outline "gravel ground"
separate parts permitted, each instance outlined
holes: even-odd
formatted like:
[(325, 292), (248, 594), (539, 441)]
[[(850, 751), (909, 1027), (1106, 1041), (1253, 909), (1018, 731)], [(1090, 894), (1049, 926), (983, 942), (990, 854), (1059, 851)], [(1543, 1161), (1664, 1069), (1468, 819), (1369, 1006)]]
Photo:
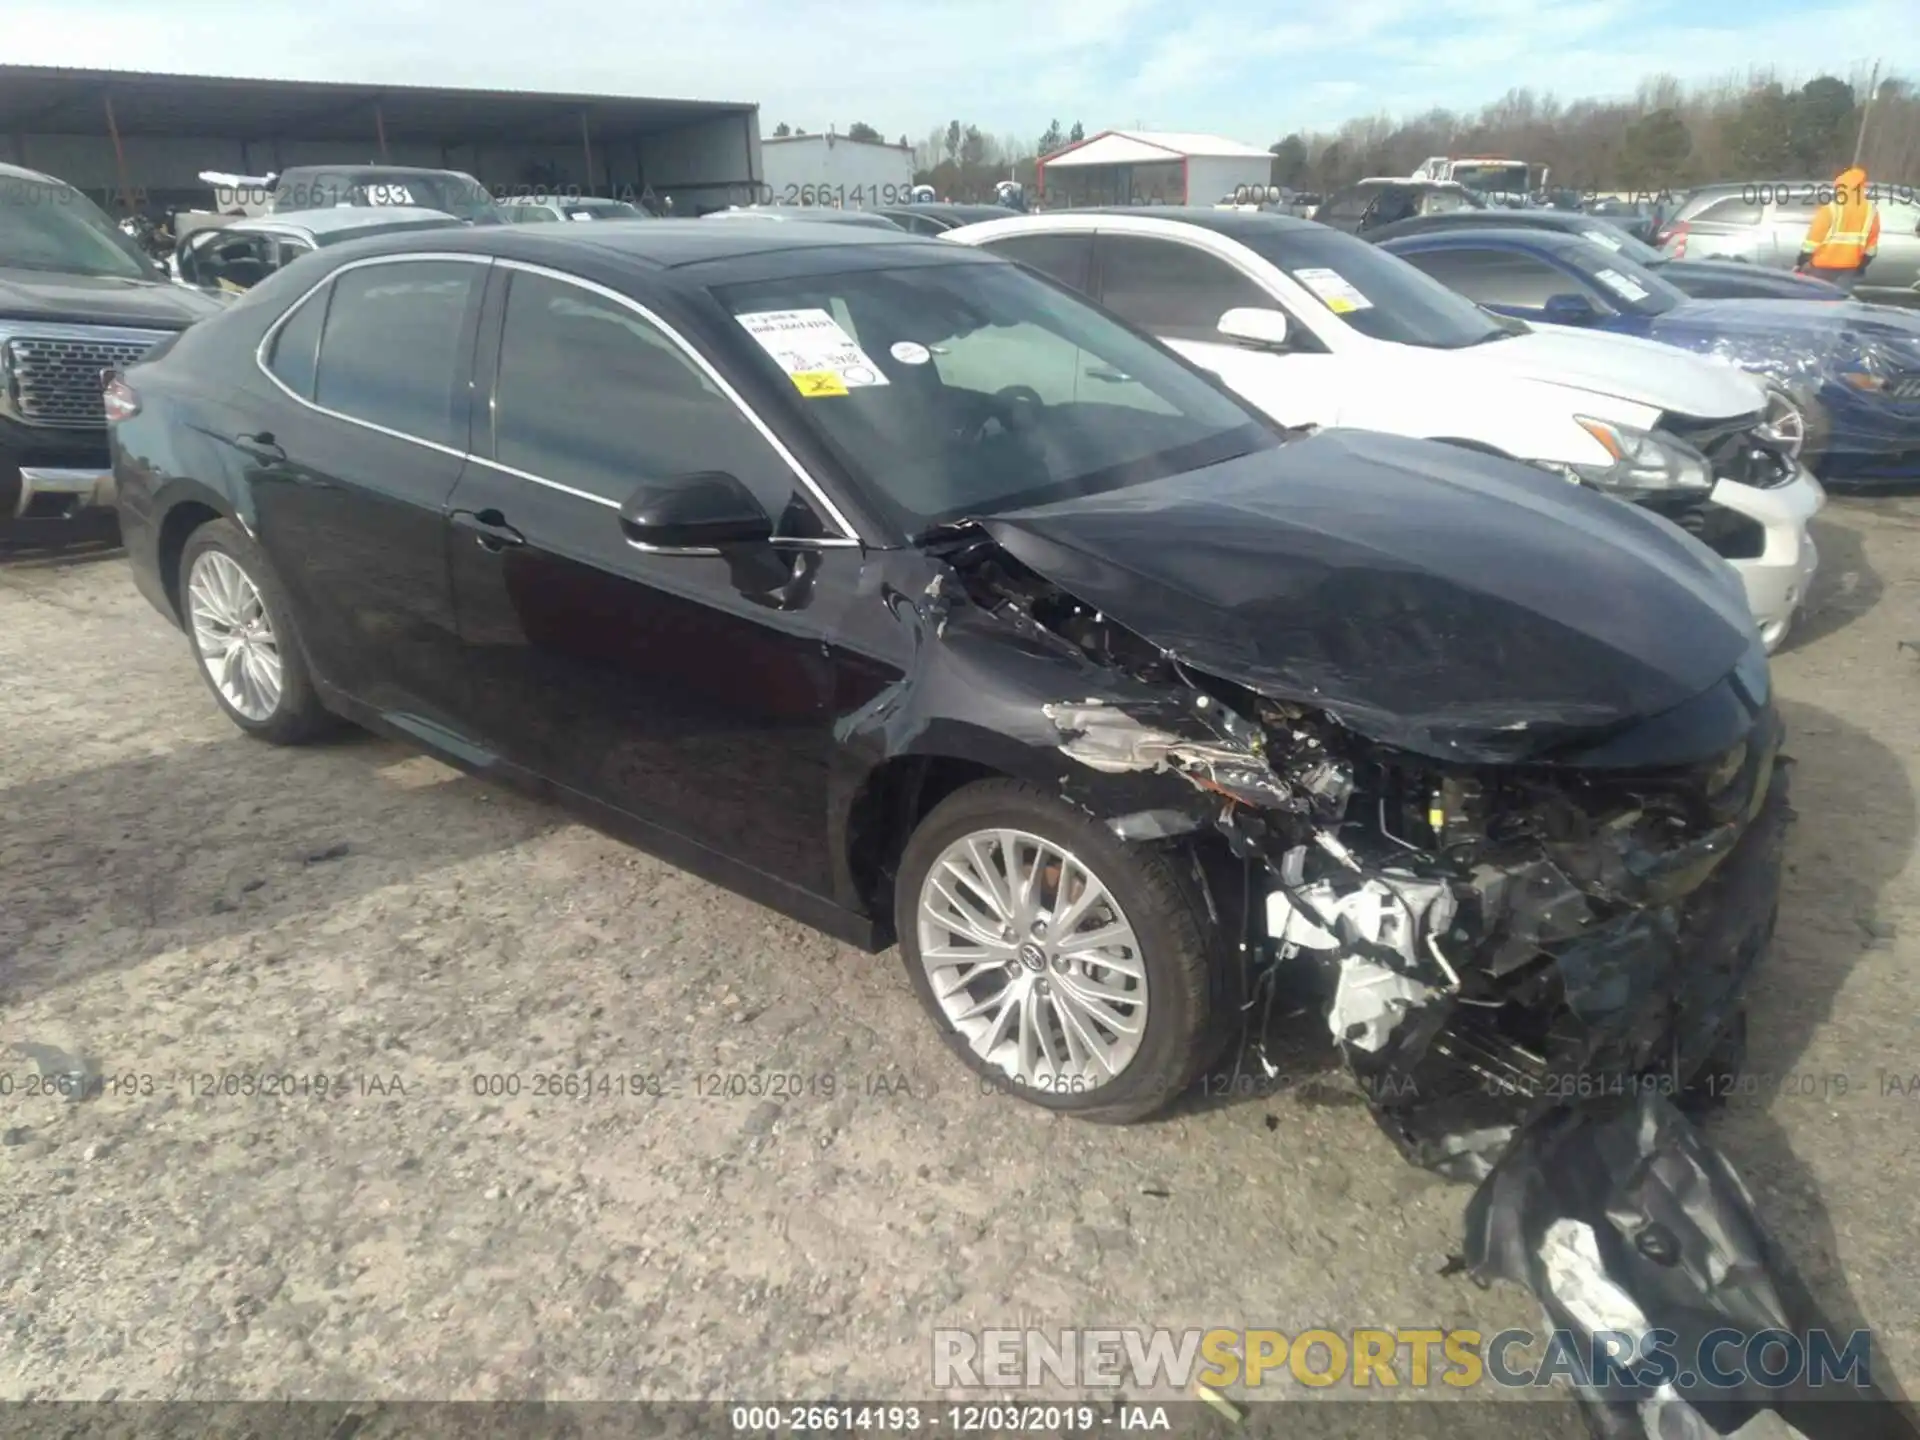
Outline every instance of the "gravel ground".
[[(1531, 1298), (1441, 1275), (1467, 1191), (1411, 1168), (1340, 1092), (1311, 1086), (1228, 1103), (1185, 1103), (1171, 1119), (1122, 1130), (1081, 1125), (983, 1094), (933, 1037), (890, 953), (865, 957), (526, 800), (363, 734), (297, 753), (248, 742), (214, 710), (177, 635), (135, 595), (117, 555), (14, 559), (0, 575), (0, 1072), (0, 1398), (616, 1399), (930, 1395), (933, 1326), (1355, 1327), (1534, 1324)], [(1814, 617), (1775, 667), (1797, 759), (1797, 810), (1779, 940), (1753, 1011), (1753, 1085), (1712, 1126), (1838, 1322), (1876, 1330), (1881, 1375), (1911, 1386), (1920, 1360), (1920, 1267), (1911, 1244), (1920, 1094), (1913, 969), (1920, 956), (1920, 867), (1913, 861), (1920, 657), (1896, 645), (1920, 637), (1920, 499), (1835, 502), (1818, 525), (1825, 561)], [(28, 1093), (42, 1069), (97, 1068), (100, 1094), (81, 1103)], [(627, 1076), (626, 1094), (536, 1097), (537, 1075)], [(788, 1075), (789, 1094), (744, 1093), (752, 1075)], [(1514, 1434), (1563, 1433), (1536, 1416)]]

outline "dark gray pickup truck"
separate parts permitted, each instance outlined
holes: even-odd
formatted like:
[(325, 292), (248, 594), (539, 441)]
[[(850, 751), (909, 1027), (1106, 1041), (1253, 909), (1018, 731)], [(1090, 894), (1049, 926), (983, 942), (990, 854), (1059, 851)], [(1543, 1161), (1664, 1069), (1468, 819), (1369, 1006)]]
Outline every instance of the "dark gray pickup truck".
[(90, 511), (111, 507), (112, 491), (101, 372), (131, 363), (160, 341), (221, 308), (219, 302), (172, 282), (88, 198), (54, 177), (0, 163), (0, 534), (8, 538), (66, 527)]

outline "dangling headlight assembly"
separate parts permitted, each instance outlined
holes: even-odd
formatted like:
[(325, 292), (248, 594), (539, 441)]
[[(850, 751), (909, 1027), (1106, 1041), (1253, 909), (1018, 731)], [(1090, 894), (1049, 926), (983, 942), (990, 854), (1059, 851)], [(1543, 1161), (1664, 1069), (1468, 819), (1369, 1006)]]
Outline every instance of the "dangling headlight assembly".
[(1574, 420), (1606, 450), (1610, 460), (1595, 464), (1563, 464), (1553, 467), (1570, 478), (1614, 494), (1633, 497), (1712, 490), (1714, 479), (1709, 461), (1700, 451), (1672, 437), (1593, 417), (1576, 416)]

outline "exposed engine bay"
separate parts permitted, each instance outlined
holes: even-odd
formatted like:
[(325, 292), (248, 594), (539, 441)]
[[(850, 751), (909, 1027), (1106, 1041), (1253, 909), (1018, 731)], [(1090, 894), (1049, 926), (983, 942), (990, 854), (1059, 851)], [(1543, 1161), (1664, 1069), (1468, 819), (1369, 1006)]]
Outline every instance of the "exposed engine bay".
[(1765, 948), (1773, 922), (1763, 876), (1777, 868), (1786, 807), (1772, 719), (1731, 752), (1678, 772), (1631, 774), (1548, 765), (1447, 765), (1381, 745), (1298, 703), (1275, 701), (1197, 672), (995, 550), (961, 566), (970, 599), (1015, 624), (1055, 636), (1170, 697), (1147, 706), (1063, 702), (1046, 707), (1067, 757), (1101, 772), (1172, 771), (1195, 787), (1196, 807), (1252, 874), (1243, 993), (1256, 1052), (1264, 1031), (1253, 1011), (1283, 993), (1323, 993), (1328, 1027), (1388, 1131), (1413, 1160), (1461, 1178), (1482, 1178), (1516, 1126), (1559, 1101), (1647, 1088), (1675, 1096), (1722, 1041), (1737, 1037), (1737, 988)]
[[(1149, 843), (1225, 846), (1245, 885), (1243, 961), (1237, 990), (1245, 1021), (1243, 1053), (1276, 1074), (1265, 1047), (1273, 1008), (1317, 997), (1329, 1034), (1381, 1125), (1411, 1161), (1479, 1186), (1469, 1210), (1469, 1274), (1529, 1285), (1558, 1326), (1584, 1323), (1554, 1292), (1551, 1237), (1625, 1221), (1579, 1189), (1551, 1184), (1550, 1144), (1599, 1145), (1617, 1186), (1638, 1193), (1681, 1162), (1730, 1170), (1680, 1111), (1704, 1071), (1737, 1065), (1745, 1035), (1741, 990), (1770, 945), (1789, 810), (1778, 720), (1767, 702), (1741, 742), (1695, 763), (1641, 770), (1548, 760), (1457, 764), (1390, 746), (1295, 698), (1277, 699), (1202, 671), (1041, 576), (990, 539), (978, 538), (951, 553), (956, 592), (1036, 643), (1063, 645), (1137, 683), (1140, 701), (1063, 698), (1044, 707), (1062, 756), (1101, 775), (1175, 775), (1192, 789), (1188, 803), (1110, 819), (1116, 834)], [(1736, 1180), (1686, 1197), (1699, 1207), (1667, 1261), (1694, 1278), (1785, 1265)], [(1720, 1296), (1620, 1272), (1604, 1236), (1589, 1263), (1591, 1284), (1638, 1295), (1637, 1322), (1648, 1328), (1726, 1315)], [(1673, 1427), (1677, 1408), (1724, 1419), (1716, 1398), (1600, 1391), (1579, 1385), (1596, 1433), (1621, 1434), (1622, 1417)], [(1813, 1406), (1807, 1434), (1850, 1434), (1847, 1407)], [(1770, 1307), (1766, 1322), (1813, 1324), (1811, 1309)], [(1773, 1401), (1748, 1394), (1734, 1408), (1747, 1415)]]

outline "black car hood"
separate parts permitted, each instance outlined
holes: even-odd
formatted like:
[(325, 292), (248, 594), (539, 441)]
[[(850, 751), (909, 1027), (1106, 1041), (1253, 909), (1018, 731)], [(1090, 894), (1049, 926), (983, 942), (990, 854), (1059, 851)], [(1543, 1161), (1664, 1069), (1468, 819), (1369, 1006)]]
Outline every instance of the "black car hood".
[(1708, 694), (1754, 649), (1754, 627), (1737, 577), (1713, 554), (1660, 517), (1517, 463), (1442, 443), (1337, 429), (1194, 472), (980, 521), (981, 526), (1018, 561), (1191, 666), (1269, 697), (1314, 705), (1372, 739), (1439, 758), (1498, 764), (1588, 746)]
[(162, 280), (88, 276), (0, 266), (0, 320), (23, 320), (55, 324), (92, 324), (177, 330), (220, 310), (222, 306), (205, 295)]
[(1818, 278), (1746, 263), (1726, 261), (1673, 259), (1654, 267), (1654, 273), (1695, 298), (1764, 298), (1837, 301), (1847, 298), (1839, 287)]

